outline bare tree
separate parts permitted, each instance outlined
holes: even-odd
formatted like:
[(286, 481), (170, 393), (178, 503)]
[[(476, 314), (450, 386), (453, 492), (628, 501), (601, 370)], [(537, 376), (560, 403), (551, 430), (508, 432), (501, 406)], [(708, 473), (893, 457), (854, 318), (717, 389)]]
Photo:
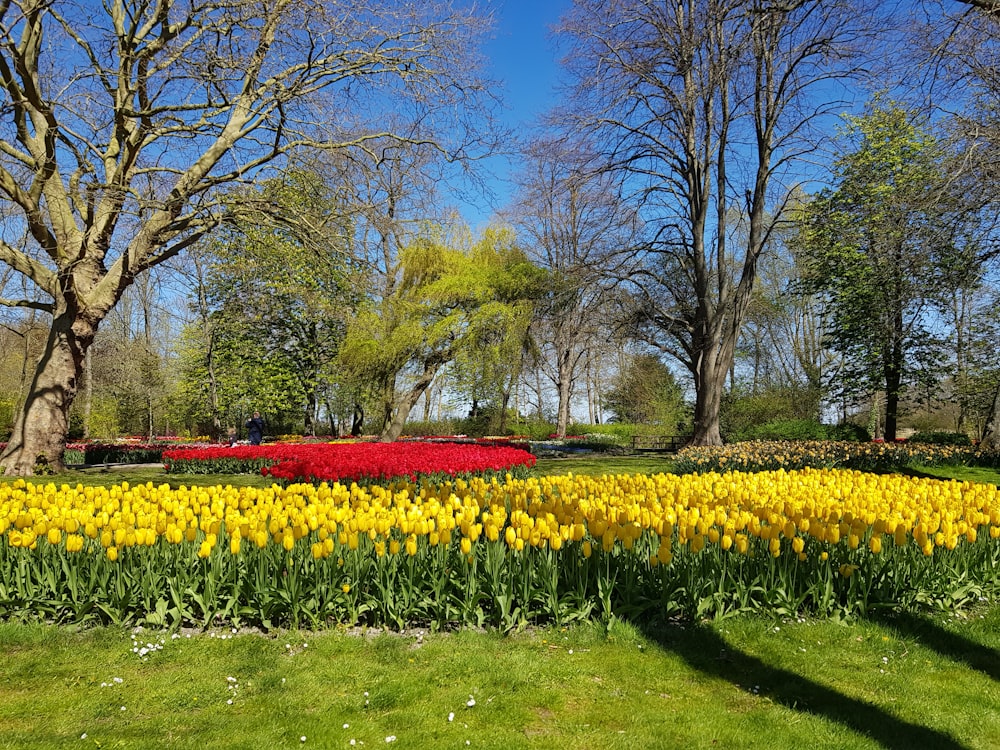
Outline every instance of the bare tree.
[(30, 279), (32, 294), (0, 303), (43, 311), (51, 316), (50, 334), (0, 465), (8, 474), (30, 475), (39, 456), (59, 469), (71, 406), (88, 349), (101, 322), (140, 273), (178, 254), (225, 219), (217, 188), (250, 178), (291, 150), (307, 144), (334, 149), (363, 148), (371, 137), (388, 135), (378, 115), (381, 108), (411, 108), (429, 132), (453, 131), (454, 156), (461, 156), (463, 125), (489, 122), (485, 115), (465, 115), (464, 104), (485, 102), (488, 89), (475, 78), (474, 45), (485, 24), (480, 17), (444, 2), (401, 3), (379, 0), (348, 4), (306, 0), (112, 0), (99, 4), (69, 0), (0, 0), (0, 197), (16, 210), (28, 242), (25, 249), (0, 241), (0, 261)]
[(840, 0), (680, 0), (673, 2), (577, 0), (561, 27), (569, 42), (567, 65), (574, 78), (573, 104), (567, 114), (576, 127), (599, 140), (610, 170), (619, 174), (650, 230), (644, 273), (634, 276), (637, 303), (632, 316), (638, 336), (684, 364), (693, 375), (695, 388), (694, 444), (720, 444), (719, 415), (722, 393), (754, 285), (757, 263), (780, 216), (786, 190), (777, 189), (814, 146), (807, 137), (812, 123), (838, 106), (836, 80), (852, 73), (849, 60), (874, 12), (865, 3)]
[(534, 260), (549, 272), (550, 290), (538, 311), (534, 335), (540, 351), (539, 364), (557, 389), (557, 434), (565, 437), (575, 385), (581, 375), (590, 346), (607, 327), (610, 292), (632, 264), (634, 239), (639, 228), (635, 211), (621, 203), (612, 173), (593, 169), (593, 155), (583, 147), (554, 138), (533, 141), (526, 151), (526, 167), (521, 179), (516, 209), (517, 224), (530, 240)]

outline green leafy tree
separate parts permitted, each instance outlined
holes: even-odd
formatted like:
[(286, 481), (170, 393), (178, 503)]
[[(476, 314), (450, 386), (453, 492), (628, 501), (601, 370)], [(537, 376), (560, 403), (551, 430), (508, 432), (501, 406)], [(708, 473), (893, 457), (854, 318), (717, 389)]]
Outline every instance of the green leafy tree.
[(224, 405), (228, 424), (239, 423), (257, 408), (269, 417), (271, 429), (281, 425), (315, 434), (320, 404), (331, 384), (331, 366), (344, 335), (348, 310), (351, 305), (349, 247), (351, 227), (343, 205), (317, 173), (294, 168), (280, 178), (266, 182), (261, 189), (232, 196), (233, 220), (225, 233), (215, 239), (204, 282), (204, 324), (189, 332), (187, 343), (199, 342), (198, 355), (188, 359), (188, 380), (199, 379), (214, 392), (214, 401)]
[(361, 304), (349, 323), (339, 364), (355, 382), (369, 382), (373, 400), (378, 404), (381, 440), (390, 441), (399, 437), (409, 413), (443, 367), (457, 360), (485, 362), (492, 347), (502, 349), (521, 338), (531, 309), (538, 272), (517, 246), (512, 231), (491, 228), (467, 250), (452, 245), (440, 230), (428, 230), (400, 250), (398, 259), (402, 273), (390, 293)]
[(896, 436), (900, 402), (906, 388), (926, 379), (937, 380), (943, 365), (945, 345), (933, 332), (930, 311), (943, 290), (947, 260), (952, 254), (949, 201), (944, 171), (945, 153), (940, 143), (921, 125), (918, 115), (897, 105), (876, 103), (862, 116), (849, 119), (845, 134), (852, 148), (835, 163), (835, 188), (821, 193), (808, 209), (808, 229), (805, 233), (805, 289), (821, 295), (828, 314), (827, 344), (842, 357), (842, 366), (834, 377), (841, 394), (860, 399), (885, 394), (884, 433), (887, 440)]
[(673, 373), (656, 355), (646, 353), (629, 357), (604, 399), (604, 406), (614, 412), (617, 421), (656, 426), (670, 433), (676, 432), (680, 423), (684, 420), (686, 412), (682, 391)]

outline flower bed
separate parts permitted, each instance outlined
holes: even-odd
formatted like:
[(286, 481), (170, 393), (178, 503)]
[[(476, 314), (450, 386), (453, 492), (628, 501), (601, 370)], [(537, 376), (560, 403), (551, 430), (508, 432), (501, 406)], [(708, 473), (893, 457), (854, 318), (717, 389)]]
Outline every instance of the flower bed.
[[(198, 437), (189, 439), (175, 438), (158, 438), (150, 443), (133, 438), (129, 438), (114, 442), (78, 441), (67, 443), (63, 455), (64, 464), (135, 463), (160, 463), (163, 451), (184, 445), (190, 447), (203, 444), (208, 438)], [(6, 448), (7, 443), (0, 441), (0, 453)]]
[(868, 471), (894, 471), (916, 464), (927, 465), (958, 464), (973, 466), (998, 466), (1000, 462), (998, 455), (980, 452), (970, 447), (913, 443), (895, 443), (875, 442), (863, 443), (832, 441), (746, 441), (719, 447), (687, 447), (678, 452), (674, 464), (677, 473), (703, 472), (792, 470), (808, 468), (841, 468)]
[(756, 610), (779, 614), (855, 615), (874, 608), (939, 606), (947, 611), (1000, 593), (1000, 491), (996, 486), (831, 470), (723, 474), (456, 480), (435, 486), (401, 483), (390, 486), (298, 485), (270, 488), (117, 486), (106, 488), (35, 485), (22, 480), (0, 485), (0, 617), (33, 615), (53, 620), (129, 622), (171, 626), (187, 624), (323, 625), (337, 623), (406, 626), (490, 625), (505, 630), (529, 624), (617, 616), (646, 620), (680, 615), (695, 618)]
[(412, 481), (477, 474), (523, 474), (535, 464), (535, 457), (528, 452), (507, 446), (409, 441), (400, 443), (372, 443), (300, 444), (200, 448), (164, 451), (163, 458), (167, 471), (174, 473), (263, 473), (285, 482), (373, 482), (405, 478)]
[(157, 463), (161, 461), (163, 451), (178, 447), (177, 442), (149, 442), (129, 441), (117, 443), (83, 442), (67, 444), (64, 454), (64, 462), (68, 464), (131, 463)]

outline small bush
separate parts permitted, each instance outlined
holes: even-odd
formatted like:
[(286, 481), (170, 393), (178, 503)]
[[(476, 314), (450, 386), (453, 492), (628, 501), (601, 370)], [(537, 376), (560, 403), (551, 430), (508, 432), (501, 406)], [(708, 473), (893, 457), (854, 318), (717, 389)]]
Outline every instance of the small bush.
[(531, 418), (522, 418), (508, 423), (508, 431), (512, 434), (524, 436), (530, 440), (535, 441), (543, 441), (556, 431), (556, 424), (543, 419)]
[(608, 423), (604, 424), (571, 424), (567, 429), (567, 436), (581, 436), (586, 438), (588, 442), (599, 442), (621, 444), (628, 444), (638, 429), (636, 425), (628, 423)]
[(864, 426), (853, 423), (840, 423), (842, 424), (828, 426), (828, 439), (835, 441), (858, 442), (868, 442), (872, 437)]
[(971, 441), (967, 433), (943, 431), (928, 431), (926, 432), (918, 432), (908, 438), (909, 442), (939, 445), (944, 445), (967, 446), (971, 445)]
[(814, 420), (802, 419), (782, 419), (751, 427), (745, 431), (748, 438), (754, 440), (822, 440), (828, 437), (828, 427)]
[(824, 440), (863, 442), (870, 439), (865, 429), (854, 424), (827, 425), (811, 419), (779, 419), (747, 428), (742, 434), (741, 440), (793, 441)]

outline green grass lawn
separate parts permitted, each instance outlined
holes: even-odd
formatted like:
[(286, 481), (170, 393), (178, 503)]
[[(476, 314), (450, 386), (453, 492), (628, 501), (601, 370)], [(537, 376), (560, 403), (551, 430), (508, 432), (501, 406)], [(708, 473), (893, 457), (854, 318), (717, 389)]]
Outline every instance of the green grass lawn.
[(954, 479), (993, 484), (1000, 486), (1000, 470), (987, 468), (958, 466), (919, 466), (914, 468), (913, 473), (918, 475), (944, 479)]
[(86, 631), (35, 625), (0, 624), (0, 645), (5, 657), (0, 679), (0, 748), (262, 748), (384, 746), (404, 748), (795, 748), (1000, 748), (1000, 606), (991, 606), (965, 619), (926, 617), (849, 624), (809, 621), (783, 622), (749, 618), (644, 631), (622, 622), (503, 636), (474, 632), (366, 636), (341, 632), (256, 634), (197, 633), (189, 637), (106, 628)]
[[(888, 748), (892, 750), (947, 748), (1000, 748), (1000, 603), (985, 603), (975, 612), (897, 616), (849, 623), (740, 617), (712, 623), (674, 624), (651, 629), (620, 621), (502, 635), (480, 632), (386, 634), (333, 630), (319, 633), (139, 632), (108, 627), (83, 630), (38, 624), (0, 623), (0, 748), (339, 748), (362, 747), (435, 748), (796, 748)], [(124, 471), (93, 469), (52, 478), (57, 483), (270, 484), (261, 477), (172, 476), (157, 467)], [(607, 474), (669, 471), (669, 457), (570, 458), (539, 461), (538, 473)], [(998, 472), (920, 467), (919, 473), (1000, 483)]]

